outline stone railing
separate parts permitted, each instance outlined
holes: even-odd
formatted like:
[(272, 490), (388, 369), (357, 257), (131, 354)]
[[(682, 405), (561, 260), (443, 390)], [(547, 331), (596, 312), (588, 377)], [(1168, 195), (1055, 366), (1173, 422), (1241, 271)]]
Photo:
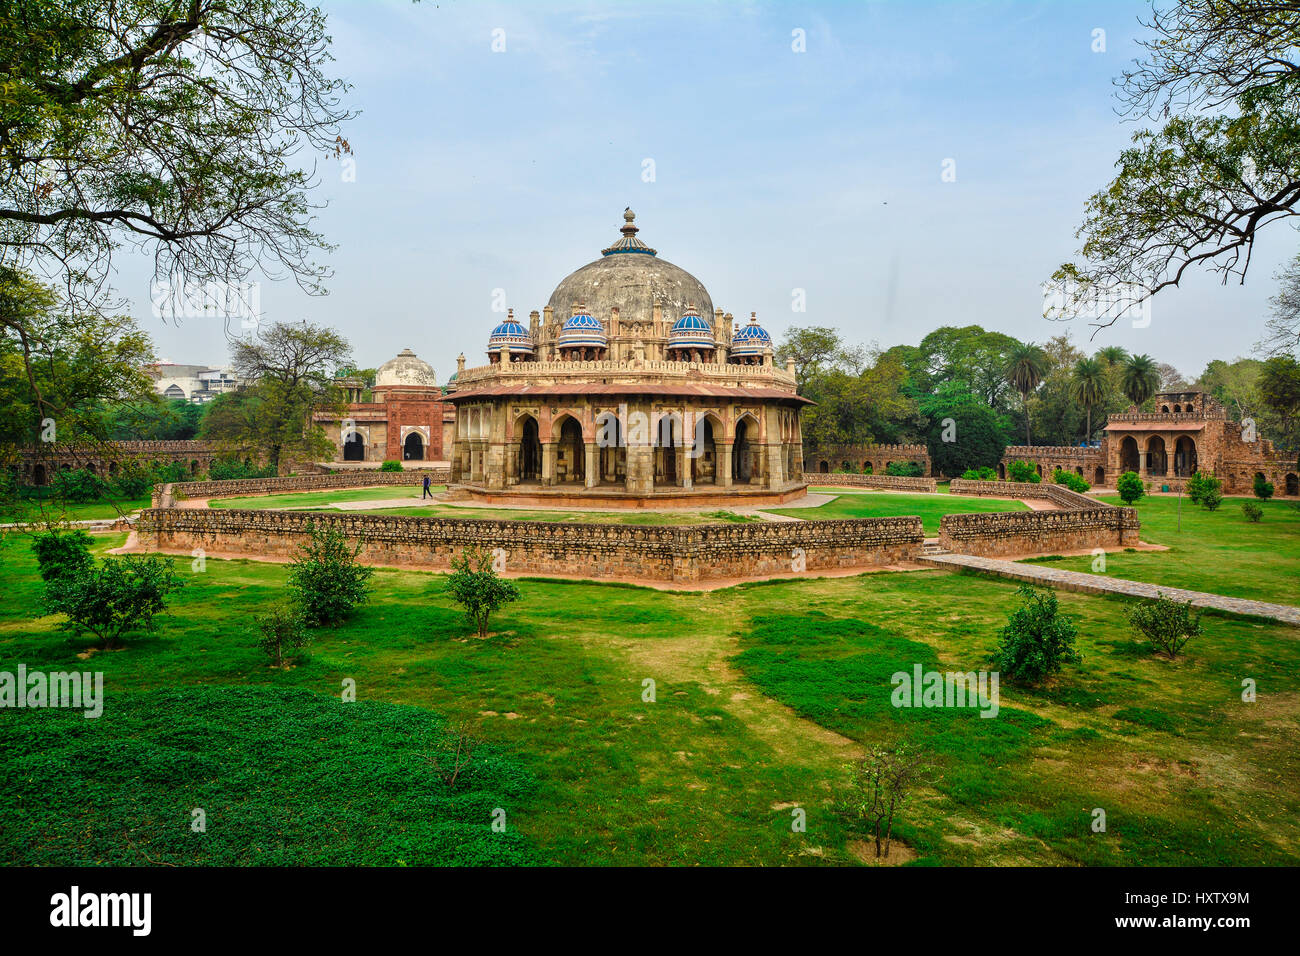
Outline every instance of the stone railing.
[(802, 479), (811, 485), (857, 487), (864, 487), (927, 493), (935, 493), (937, 489), (937, 481), (933, 478), (843, 473), (819, 473), (805, 472)]
[(468, 368), (456, 375), (457, 389), (497, 379), (528, 376), (623, 375), (630, 373), (652, 373), (677, 377), (698, 376), (761, 382), (794, 388), (795, 377), (778, 366), (745, 365), (726, 363), (696, 363), (662, 360), (592, 360), (588, 361), (545, 361), (492, 364)]
[(1102, 451), (1100, 447), (1080, 446), (1009, 446), (1004, 449), (1003, 458), (1008, 459), (1073, 458), (1084, 460), (1100, 457)]
[(307, 512), (222, 509), (153, 509), (143, 511), (137, 525), (144, 548), (187, 554), (200, 547), (210, 554), (284, 558), (296, 554), (312, 526), (337, 528), (362, 547), (362, 557), (367, 563), (446, 570), (453, 556), (468, 548), (503, 552), (506, 573), (656, 581), (688, 584), (711, 580), (739, 580), (824, 570), (846, 571), (906, 563), (919, 556), (923, 542), (922, 519), (913, 516), (808, 522), (658, 526), (508, 521)]
[(1208, 409), (1203, 411), (1171, 413), (1152, 412), (1148, 413), (1128, 412), (1118, 413), (1107, 416), (1107, 424), (1142, 424), (1154, 422), (1161, 423), (1169, 423), (1211, 421), (1229, 421), (1233, 419), (1226, 409)]
[(1051, 483), (1024, 483), (952, 479), (950, 493), (1051, 501), (1056, 510), (945, 515), (940, 521), (940, 545), (954, 552), (991, 557), (1016, 556), (1086, 550), (1130, 547), (1138, 544), (1140, 527), (1136, 510), (1128, 507), (1117, 507)]
[(166, 502), (181, 498), (196, 497), (205, 498), (234, 497), (334, 489), (382, 486), (420, 486), (425, 475), (430, 476), (432, 483), (443, 485), (450, 481), (450, 469), (433, 469), (421, 471), (385, 472), (375, 470), (355, 471), (335, 474), (313, 475), (258, 479), (240, 479), (181, 482), (154, 486), (152, 505), (156, 508), (172, 507)]

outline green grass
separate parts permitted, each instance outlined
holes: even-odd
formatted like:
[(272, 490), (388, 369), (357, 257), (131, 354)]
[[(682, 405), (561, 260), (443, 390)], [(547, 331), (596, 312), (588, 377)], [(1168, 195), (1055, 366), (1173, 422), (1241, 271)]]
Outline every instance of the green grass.
[[(283, 596), (285, 565), (210, 559), (179, 594), (157, 633), (129, 639), (127, 650), (90, 656), (88, 641), (67, 641), (50, 618), (33, 619), (41, 585), (21, 538), (0, 554), (0, 575), (9, 599), (0, 609), (0, 668), (103, 669), (109, 702), (99, 720), (29, 711), (6, 712), (2, 740), (61, 741), (73, 748), (24, 784), (28, 745), (0, 746), (0, 780), (28, 796), (44, 862), (75, 862), (92, 850), (114, 860), (200, 859), (188, 829), (188, 809), (257, 783), (237, 746), (209, 746), (218, 736), (265, 741), (256, 752), (273, 758), (277, 738), (334, 784), (355, 749), (366, 776), (328, 811), (349, 828), (386, 827), (382, 800), (366, 800), (376, 777), (391, 781), (406, 813), (422, 798), (410, 771), (415, 747), (385, 731), (382, 748), (365, 749), (363, 725), (340, 753), (321, 731), (345, 680), (355, 680), (359, 700), (469, 721), (512, 769), (486, 791), (502, 794), (520, 855), (556, 864), (848, 864), (862, 829), (838, 810), (848, 764), (864, 744), (905, 738), (935, 755), (937, 778), (903, 812), (899, 830), (922, 864), (1300, 864), (1300, 754), (1294, 745), (1300, 702), (1297, 630), (1255, 621), (1214, 617), (1178, 662), (1155, 657), (1134, 641), (1117, 600), (1063, 592), (1061, 608), (1078, 619), (1084, 663), (1043, 691), (1002, 684), (1000, 717), (888, 707), (889, 674), (917, 662), (942, 669), (980, 669), (1016, 596), (1015, 583), (932, 570), (757, 584), (704, 593), (677, 593), (589, 583), (521, 580), (522, 600), (495, 616), (488, 640), (477, 640), (433, 574), (379, 569), (373, 580), (375, 600), (346, 625), (317, 632), (307, 659), (288, 671), (273, 670), (253, 644), (251, 615)], [(317, 778), (272, 759), (264, 787), (234, 825), (264, 861), (332, 860), (339, 844), (319, 827), (315, 801), (295, 796)], [(219, 720), (168, 696), (223, 688), (272, 688), (288, 693), (263, 737), (256, 731), (266, 712), (234, 695)], [(370, 833), (366, 861), (452, 859), (450, 846), (415, 821), (406, 843)], [(282, 806), (272, 829), (293, 837), (277, 843), (251, 810)], [(1259, 703), (1240, 702), (1242, 676), (1258, 680)], [(807, 809), (807, 833), (791, 832), (791, 805)], [(1108, 833), (1090, 832), (1094, 807), (1107, 809)], [(0, 863), (38, 852), (14, 844)], [(101, 800), (74, 796), (99, 780)], [(654, 682), (656, 701), (643, 701), (647, 679)], [(186, 769), (194, 754), (211, 773)], [(310, 730), (293, 732), (296, 714)]]
[(851, 492), (845, 493), (843, 489), (813, 488), (816, 492), (839, 495), (833, 501), (816, 508), (773, 508), (764, 510), (807, 520), (819, 520), (918, 515), (922, 518), (925, 534), (938, 535), (941, 518), (950, 513), (1002, 512), (1028, 509), (1022, 501), (990, 499), (950, 495), (946, 493)]
[[(1179, 527), (1179, 503), (1177, 497), (1159, 496), (1140, 499), (1136, 506), (1141, 524), (1141, 541), (1169, 547), (1168, 551), (1139, 551), (1107, 554), (1105, 574), (1116, 577), (1243, 598), (1300, 605), (1300, 503), (1283, 499), (1259, 503), (1265, 515), (1259, 523), (1248, 522), (1241, 513), (1242, 498), (1227, 498), (1215, 513), (1196, 506), (1184, 497), (1181, 504), (1181, 531)], [(1071, 570), (1090, 571), (1093, 559), (1086, 555), (1042, 562)], [(1118, 496), (1103, 496), (1102, 500), (1122, 505)]]
[[(415, 480), (410, 486), (404, 485), (361, 488), (344, 488), (315, 492), (300, 492), (216, 499), (209, 501), (209, 508), (259, 509), (316, 508), (336, 502), (346, 502), (406, 499), (421, 500), (422, 490), (419, 480)], [(445, 491), (445, 486), (432, 486), (433, 492)]]
[(33, 497), (24, 502), (22, 520), (37, 521), (45, 519), (69, 521), (107, 519), (116, 518), (151, 506), (151, 496), (129, 499), (106, 499), (85, 503), (70, 503), (62, 501), (43, 500)]

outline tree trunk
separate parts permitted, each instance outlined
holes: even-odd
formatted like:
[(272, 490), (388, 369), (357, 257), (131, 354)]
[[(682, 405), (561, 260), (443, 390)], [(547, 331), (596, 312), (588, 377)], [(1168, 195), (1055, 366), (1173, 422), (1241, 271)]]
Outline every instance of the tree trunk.
[(1026, 444), (1027, 446), (1032, 444), (1030, 433), (1030, 419), (1027, 405), (1028, 393), (1022, 393), (1022, 406), (1026, 420)]

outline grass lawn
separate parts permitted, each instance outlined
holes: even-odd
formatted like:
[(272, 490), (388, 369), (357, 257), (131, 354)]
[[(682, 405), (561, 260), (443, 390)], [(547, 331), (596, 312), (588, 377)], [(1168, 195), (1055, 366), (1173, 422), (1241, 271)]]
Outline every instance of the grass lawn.
[[(68, 642), (49, 618), (33, 619), (41, 588), (24, 538), (0, 552), (0, 575), (10, 599), (0, 609), (0, 669), (103, 669), (108, 700), (101, 718), (15, 710), (0, 720), (0, 800), (22, 810), (22, 825), (0, 828), (0, 862), (175, 862), (332, 860), (355, 831), (365, 862), (528, 859), (559, 864), (816, 864), (852, 862), (864, 831), (841, 810), (846, 765), (865, 744), (904, 738), (934, 754), (936, 778), (904, 808), (899, 831), (919, 862), (955, 864), (1300, 864), (1300, 753), (1294, 746), (1300, 712), (1300, 640), (1295, 628), (1207, 616), (1207, 631), (1177, 663), (1155, 658), (1133, 642), (1117, 600), (1063, 592), (1062, 609), (1078, 619), (1084, 664), (1040, 692), (1001, 684), (1001, 715), (889, 707), (889, 674), (912, 666), (979, 670), (1017, 597), (1013, 582), (935, 571), (785, 581), (691, 594), (592, 583), (521, 580), (522, 599), (497, 615), (490, 638), (479, 641), (443, 593), (440, 575), (379, 569), (373, 580), (375, 598), (348, 625), (319, 631), (306, 659), (288, 671), (273, 670), (253, 644), (251, 615), (282, 597), (286, 566), (210, 559), (178, 595), (156, 634), (130, 639), (126, 650), (78, 658), (89, 642)], [(474, 721), (499, 764), (483, 768), (481, 801), (450, 801), (417, 772), (419, 712), (432, 731), (445, 719)], [(200, 844), (188, 827), (192, 807), (205, 807), (211, 835), (223, 817), (258, 854), (233, 855)], [(510, 845), (485, 843), (480, 824), (496, 805), (508, 811)], [(337, 697), (348, 679), (371, 710), (341, 722)], [(1242, 677), (1258, 680), (1259, 703), (1240, 702)], [(382, 831), (432, 811), (402, 839)], [(791, 832), (791, 807), (807, 810), (807, 833)], [(1107, 832), (1090, 831), (1096, 807), (1106, 809)], [(318, 801), (329, 785), (341, 788), (337, 799)], [(248, 693), (250, 688), (275, 689), (278, 699)], [(258, 808), (275, 810), (264, 826)]]
[(144, 496), (139, 498), (115, 500), (103, 500), (86, 503), (74, 503), (43, 501), (31, 499), (25, 503), (26, 512), (23, 516), (24, 520), (38, 521), (43, 519), (70, 520), (91, 520), (116, 518), (151, 506), (151, 496)]
[(819, 520), (918, 515), (922, 518), (925, 533), (932, 536), (938, 534), (941, 520), (944, 514), (978, 512), (1002, 512), (1028, 509), (1022, 501), (990, 499), (946, 494), (879, 492), (848, 492), (834, 488), (814, 488), (817, 492), (839, 495), (834, 500), (817, 508), (772, 508), (763, 510), (808, 520)]
[[(391, 500), (403, 498), (421, 499), (423, 489), (418, 479), (409, 486), (404, 485), (361, 488), (344, 488), (315, 492), (302, 492), (216, 499), (210, 501), (209, 508), (256, 509), (318, 508), (336, 502)], [(446, 486), (431, 486), (434, 492), (444, 491)]]
[(742, 523), (761, 520), (723, 510), (708, 512), (681, 511), (677, 512), (629, 511), (624, 512), (542, 511), (444, 506), (367, 509), (360, 514), (433, 516), (453, 518), (581, 523), (603, 523), (641, 525), (686, 525), (712, 523)]
[[(1215, 513), (1182, 500), (1180, 531), (1178, 527), (1178, 498), (1163, 496), (1141, 498), (1137, 504), (1143, 541), (1167, 546), (1170, 551), (1113, 553), (1107, 555), (1106, 573), (1114, 577), (1293, 605), (1300, 604), (1300, 503), (1283, 499), (1259, 503), (1265, 513), (1259, 523), (1249, 523), (1241, 512), (1242, 498), (1227, 498)], [(1090, 571), (1091, 556), (1058, 559), (1044, 563), (1073, 570)], [(1103, 496), (1102, 500), (1122, 505), (1118, 496)]]

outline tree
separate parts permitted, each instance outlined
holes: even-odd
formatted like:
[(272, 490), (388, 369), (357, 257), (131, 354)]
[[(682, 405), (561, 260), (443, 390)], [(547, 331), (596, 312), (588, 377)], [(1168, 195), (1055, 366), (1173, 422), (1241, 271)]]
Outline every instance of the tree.
[(1288, 263), (1275, 277), (1279, 284), (1278, 291), (1271, 300), (1271, 313), (1266, 325), (1267, 335), (1256, 346), (1256, 350), (1268, 356), (1300, 355), (1300, 255)]
[(355, 609), (369, 599), (368, 584), (374, 569), (358, 563), (356, 559), (361, 550), (362, 545), (350, 546), (343, 532), (332, 526), (319, 527), (310, 522), (307, 527), (309, 538), (299, 547), (299, 554), (292, 563), (285, 586), (294, 598), (304, 624), (309, 627), (336, 625), (347, 619)]
[(789, 328), (775, 352), (775, 358), (782, 365), (790, 359), (794, 361), (796, 383), (801, 393), (811, 378), (831, 368), (840, 368), (855, 372), (860, 369), (863, 358), (861, 351), (846, 345), (838, 331), (832, 328), (815, 326)]
[(1085, 357), (1083, 352), (1073, 345), (1068, 335), (1059, 335), (1051, 338), (1042, 347), (1047, 360), (1047, 371), (1038, 387), (1030, 397), (1029, 412), (1033, 433), (1038, 436), (1039, 443), (1049, 445), (1071, 445), (1076, 443), (1085, 426), (1086, 415), (1073, 395), (1072, 369), (1077, 362)]
[(1274, 495), (1274, 485), (1266, 480), (1262, 474), (1256, 474), (1253, 480), (1253, 492), (1256, 497), (1261, 500), (1268, 500)]
[(4, 63), (5, 92), (0, 102), (0, 250), (6, 260), (39, 264), (47, 275), (59, 274), (76, 300), (88, 304), (102, 297), (114, 250), (125, 244), (152, 250), (157, 278), (180, 284), (217, 280), (230, 286), (260, 264), (283, 271), (314, 292), (326, 272), (308, 261), (312, 250), (326, 245), (311, 228), (313, 171), (299, 159), (302, 150), (336, 156), (349, 150), (339, 125), (351, 116), (338, 102), (347, 85), (326, 73), (331, 59), (324, 14), (296, 0), (44, 0), (40, 3), (0, 3), (0, 62)]
[(98, 636), (105, 650), (117, 646), (125, 633), (134, 630), (154, 631), (155, 616), (165, 609), (168, 595), (186, 584), (175, 572), (173, 559), (153, 555), (128, 555), (120, 558), (100, 559), (97, 563), (74, 574), (58, 574), (45, 582), (45, 604), (47, 612), (65, 614), (67, 618), (60, 626), (78, 634), (89, 632)]
[(492, 564), (492, 555), (475, 549), (467, 549), (451, 561), (452, 572), (446, 581), (446, 589), (453, 599), (465, 609), (467, 619), (474, 625), (480, 638), (487, 638), (490, 614), (509, 603), (519, 599), (519, 590), (513, 583), (498, 576)]
[(303, 322), (296, 324), (277, 323), (256, 334), (232, 343), (233, 364), (241, 380), (252, 384), (241, 390), (218, 397), (204, 420), (201, 435), (225, 443), (233, 453), (256, 453), (279, 471), (289, 461), (320, 458), (331, 453), (334, 445), (313, 421), (314, 412), (326, 409), (338, 411), (342, 400), (331, 371), (351, 353), (348, 343), (335, 330)]
[(1177, 603), (1159, 594), (1156, 601), (1133, 604), (1126, 611), (1126, 615), (1134, 630), (1149, 641), (1157, 653), (1164, 653), (1171, 659), (1175, 658), (1190, 639), (1203, 633), (1200, 621), (1200, 613), (1192, 610), (1191, 602)]
[(1075, 649), (1077, 629), (1072, 619), (1059, 613), (1056, 593), (1051, 590), (1040, 590), (1028, 585), (1022, 585), (1017, 589), (1024, 602), (1009, 615), (1008, 623), (999, 633), (999, 644), (992, 658), (1001, 673), (1014, 680), (1027, 684), (1037, 684), (1059, 672), (1067, 664), (1080, 664), (1083, 658)]
[(931, 392), (947, 382), (962, 381), (987, 404), (1000, 412), (1010, 411), (1007, 405), (1008, 383), (1005, 371), (1012, 352), (1020, 344), (1012, 337), (1002, 333), (988, 331), (977, 325), (961, 327), (944, 326), (932, 331), (921, 340), (909, 368), (920, 391)]
[(1255, 240), (1262, 229), (1300, 210), (1300, 65), (1294, 52), (1300, 42), (1300, 8), (1273, 0), (1186, 0), (1153, 13), (1147, 25), (1154, 35), (1140, 42), (1145, 53), (1119, 82), (1122, 111), (1133, 119), (1159, 119), (1162, 127), (1136, 131), (1132, 146), (1121, 153), (1116, 179), (1089, 200), (1080, 235), (1083, 264), (1065, 263), (1054, 274), (1055, 281), (1071, 286), (1065, 312), (1101, 291), (1111, 301), (1094, 325), (1111, 325), (1134, 304), (1180, 283), (1189, 269), (1204, 268), (1244, 282)]
[(1097, 350), (1094, 357), (1108, 366), (1118, 366), (1123, 364), (1129, 357), (1129, 353), (1121, 346), (1113, 345), (1103, 347)]
[(854, 792), (849, 809), (869, 827), (874, 837), (876, 858), (889, 857), (892, 841), (892, 827), (896, 813), (914, 787), (922, 781), (929, 768), (925, 753), (911, 751), (904, 742), (899, 742), (890, 747), (873, 746), (851, 769)]
[(1032, 462), (1021, 460), (1013, 460), (1008, 463), (1006, 467), (1007, 479), (1012, 482), (1023, 483), (1039, 483), (1041, 478)]
[(80, 529), (66, 530), (53, 529), (46, 532), (37, 532), (32, 539), (32, 548), (37, 560), (39, 573), (43, 581), (48, 582), (60, 577), (86, 574), (93, 568), (94, 560), (90, 550), (92, 539), (88, 533)]
[(1031, 444), (1028, 404), (1029, 395), (1037, 388), (1049, 369), (1047, 357), (1041, 348), (1031, 343), (1017, 343), (1008, 356), (1005, 371), (1006, 380), (1020, 394), (1025, 417), (1026, 433), (1026, 446)]
[(1277, 437), (1285, 447), (1294, 447), (1296, 418), (1300, 413), (1300, 362), (1289, 356), (1274, 356), (1263, 362), (1258, 382), (1259, 394), (1263, 403), (1278, 416), (1281, 434)]
[(1071, 392), (1073, 398), (1084, 407), (1086, 414), (1086, 431), (1085, 440), (1090, 441), (1092, 436), (1091, 416), (1093, 408), (1101, 404), (1105, 400), (1107, 379), (1101, 362), (1095, 358), (1085, 358), (1077, 361), (1072, 369)]
[(1206, 495), (1211, 492), (1220, 492), (1222, 481), (1210, 473), (1198, 470), (1187, 481), (1186, 488), (1189, 498), (1194, 504), (1203, 504)]
[(1122, 371), (1122, 389), (1126, 397), (1139, 408), (1158, 390), (1160, 383), (1160, 375), (1157, 365), (1149, 355), (1132, 355), (1125, 361)]
[(1142, 480), (1136, 472), (1128, 471), (1120, 475), (1116, 483), (1117, 492), (1126, 505), (1131, 505), (1142, 498), (1145, 494), (1145, 489)]
[(299, 608), (289, 605), (275, 605), (265, 614), (255, 616), (254, 620), (260, 632), (257, 644), (273, 658), (273, 666), (280, 668), (285, 666), (285, 653), (304, 646), (309, 642), (309, 637)]
[(969, 469), (996, 468), (1014, 431), (1011, 423), (969, 390), (965, 382), (957, 380), (943, 383), (936, 392), (921, 399), (919, 410), (928, 422), (922, 433), (931, 457), (932, 466), (936, 473), (952, 476), (960, 474)]

